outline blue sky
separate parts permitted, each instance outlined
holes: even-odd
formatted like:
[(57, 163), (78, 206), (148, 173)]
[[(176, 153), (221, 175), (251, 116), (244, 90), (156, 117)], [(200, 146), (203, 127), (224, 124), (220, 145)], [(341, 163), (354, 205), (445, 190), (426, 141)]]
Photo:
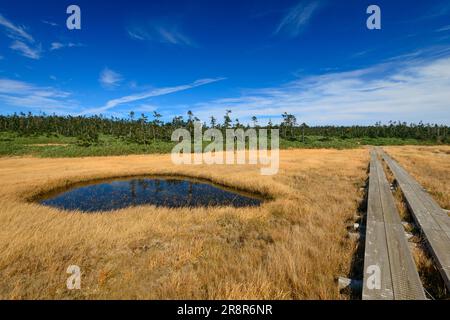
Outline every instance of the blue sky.
[[(225, 109), (231, 109), (234, 117), (245, 123), (255, 114), (263, 124), (270, 118), (276, 123), (283, 112), (294, 113), (300, 122), (311, 124), (372, 124), (378, 121), (400, 120), (411, 122), (423, 121), (450, 124), (450, 1), (373, 1), (349, 0), (343, 1), (321, 0), (271, 1), (120, 1), (44, 1), (0, 0), (0, 113), (24, 112), (86, 115), (101, 113), (107, 116), (126, 117), (130, 110), (150, 115), (155, 109), (167, 120), (190, 110), (205, 122), (211, 114), (221, 120)], [(372, 4), (379, 5), (382, 15), (382, 30), (366, 29), (366, 8)], [(81, 30), (67, 30), (66, 25), (66, 7), (76, 3), (81, 9)]]

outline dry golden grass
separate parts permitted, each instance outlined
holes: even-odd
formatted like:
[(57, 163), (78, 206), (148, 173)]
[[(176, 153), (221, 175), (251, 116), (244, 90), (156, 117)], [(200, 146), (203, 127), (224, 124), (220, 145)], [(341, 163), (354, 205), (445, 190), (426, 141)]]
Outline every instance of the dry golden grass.
[(442, 208), (449, 210), (450, 206), (450, 146), (435, 146), (431, 147), (421, 146), (404, 146), (400, 147), (384, 147), (384, 149), (406, 169), (435, 199)]
[[(346, 224), (353, 218), (362, 195), (360, 189), (364, 184), (369, 157), (367, 149), (352, 150), (299, 150), (281, 151), (280, 173), (275, 176), (261, 176), (255, 166), (173, 166), (168, 155), (64, 159), (0, 158), (0, 298), (7, 299), (63, 298), (90, 299), (114, 298), (175, 299), (341, 299), (335, 280), (336, 276), (348, 274), (356, 245), (347, 235)], [(94, 214), (68, 213), (25, 201), (38, 193), (84, 180), (143, 174), (181, 175), (204, 178), (226, 185), (273, 196), (274, 200), (256, 208), (171, 209), (146, 206), (125, 209), (114, 213)], [(66, 290), (66, 270), (69, 265), (80, 265), (82, 272), (82, 290)]]
[[(404, 166), (406, 170), (414, 176), (430, 193), (439, 203), (442, 206), (449, 202), (449, 190), (445, 180), (450, 178), (450, 167), (447, 163), (450, 159), (450, 147), (409, 147), (394, 147), (384, 148), (391, 155)], [(446, 287), (430, 254), (418, 227), (407, 227), (406, 232), (410, 232), (415, 236), (410, 240), (413, 242), (411, 251), (424, 287), (435, 299), (448, 299), (448, 295)], [(414, 223), (413, 219), (405, 201), (401, 189), (397, 188), (394, 194), (397, 208), (403, 221)], [(395, 179), (393, 174), (385, 162), (383, 162), (388, 179), (392, 183)]]

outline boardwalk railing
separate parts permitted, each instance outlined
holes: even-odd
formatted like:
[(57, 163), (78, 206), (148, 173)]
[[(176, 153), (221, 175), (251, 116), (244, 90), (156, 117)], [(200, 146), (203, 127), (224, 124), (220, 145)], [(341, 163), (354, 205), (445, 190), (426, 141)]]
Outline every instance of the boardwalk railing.
[(381, 299), (398, 300), (412, 299), (417, 300), (426, 298), (415, 264), (410, 252), (401, 221), (387, 180), (380, 162), (377, 157), (376, 151), (372, 150), (371, 154), (369, 184), (365, 247), (363, 290), (362, 298), (366, 300), (377, 300)]
[(381, 154), (393, 173), (402, 191), (413, 218), (420, 229), (427, 243), (429, 249), (447, 287), (450, 291), (450, 218), (447, 214), (415, 180), (394, 160), (381, 149), (377, 149), (377, 153)]

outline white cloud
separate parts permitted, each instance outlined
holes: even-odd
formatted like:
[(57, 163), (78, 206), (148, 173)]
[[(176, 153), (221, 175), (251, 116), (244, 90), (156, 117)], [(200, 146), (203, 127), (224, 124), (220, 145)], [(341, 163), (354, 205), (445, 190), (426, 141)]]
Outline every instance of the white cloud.
[(428, 13), (422, 18), (425, 19), (430, 19), (439, 17), (447, 15), (450, 13), (450, 3), (447, 2), (449, 1), (444, 1), (442, 2), (441, 2), (432, 6)]
[(19, 41), (15, 41), (10, 45), (10, 49), (14, 50), (18, 52), (23, 56), (33, 59), (37, 60), (41, 58), (41, 54), (42, 52), (41, 47), (40, 45), (34, 48), (33, 48), (29, 46), (23, 42)]
[(122, 80), (122, 76), (118, 73), (108, 68), (105, 68), (100, 74), (99, 82), (106, 88), (112, 88), (118, 86), (119, 84)]
[(450, 31), (450, 25), (445, 25), (447, 26), (444, 26), (436, 30), (436, 32), (439, 32)]
[(69, 99), (71, 95), (69, 92), (62, 91), (51, 87), (43, 87), (34, 85), (26, 82), (2, 78), (0, 78), (0, 101), (7, 105), (23, 109), (28, 108), (36, 110), (41, 110), (47, 112), (67, 112), (71, 110), (75, 110), (76, 106), (75, 102)]
[(0, 26), (3, 27), (5, 32), (8, 37), (14, 40), (10, 45), (10, 49), (18, 52), (23, 56), (28, 58), (37, 60), (41, 58), (42, 48), (40, 44), (36, 45), (33, 37), (26, 31), (25, 27), (16, 25), (10, 21), (0, 14)]
[(56, 26), (58, 26), (58, 24), (54, 22), (45, 20), (41, 20), (42, 23), (55, 27)]
[(158, 24), (148, 24), (144, 26), (133, 26), (127, 28), (127, 32), (130, 37), (135, 40), (144, 41), (153, 41), (157, 42), (183, 46), (196, 46), (194, 42), (179, 29), (175, 24), (163, 23), (162, 22)]
[(315, 0), (316, 1), (308, 1), (310, 2), (301, 1), (294, 7), (290, 9), (288, 13), (283, 18), (275, 31), (275, 34), (284, 33), (289, 36), (294, 37), (298, 36), (303, 29), (308, 23), (312, 17), (315, 12), (319, 9), (321, 5), (319, 1)]
[(57, 50), (62, 48), (65, 46), (61, 43), (57, 42), (53, 42), (52, 44), (51, 42), (51, 46), (50, 51)]
[(79, 43), (71, 43), (73, 42), (66, 43), (54, 42), (52, 43), (51, 44), (50, 51), (58, 50), (63, 48), (67, 48), (80, 47), (84, 46), (83, 44)]
[(164, 42), (176, 45), (185, 45), (192, 46), (193, 44), (191, 40), (186, 36), (179, 32), (176, 28), (172, 29), (167, 29), (163, 27), (158, 27), (157, 30), (160, 36), (160, 39)]
[(223, 80), (225, 78), (214, 78), (212, 79), (201, 79), (189, 84), (172, 87), (169, 87), (154, 89), (138, 94), (126, 96), (108, 101), (104, 106), (97, 108), (89, 109), (82, 112), (79, 114), (98, 114), (107, 111), (120, 105), (143, 100), (150, 98), (169, 94), (190, 89), (201, 86), (211, 83)]
[(5, 18), (4, 16), (0, 14), (0, 26), (3, 26), (8, 36), (9, 37), (16, 40), (25, 40), (29, 42), (33, 43), (34, 41), (33, 37), (28, 33), (26, 31), (24, 27), (22, 26), (18, 26), (13, 23)]
[(132, 39), (137, 40), (142, 40), (140, 41), (147, 40), (151, 40), (151, 39), (143, 30), (136, 28), (131, 29), (127, 30), (128, 34)]
[(370, 68), (343, 72), (335, 72), (322, 75), (305, 77), (277, 87), (254, 90), (249, 90), (240, 96), (196, 104), (195, 109), (195, 114), (205, 121), (211, 114), (223, 114), (226, 109), (231, 109), (234, 117), (238, 117), (243, 121), (248, 121), (252, 115), (277, 120), (284, 111), (296, 115), (299, 121), (314, 125), (337, 124), (372, 124), (378, 121), (400, 120), (411, 122), (417, 122), (421, 121), (450, 124), (450, 56), (430, 59), (413, 59), (380, 64)]

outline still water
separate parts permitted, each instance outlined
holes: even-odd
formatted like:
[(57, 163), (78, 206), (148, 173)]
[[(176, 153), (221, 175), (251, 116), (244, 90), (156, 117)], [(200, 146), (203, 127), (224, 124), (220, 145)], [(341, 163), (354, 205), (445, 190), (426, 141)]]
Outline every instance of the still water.
[(132, 178), (100, 181), (91, 184), (75, 185), (68, 189), (53, 192), (40, 201), (41, 204), (67, 210), (79, 210), (85, 212), (110, 211), (138, 205), (153, 205), (173, 208), (188, 207), (227, 206), (240, 207), (257, 206), (262, 203), (262, 198), (217, 186), (213, 184), (196, 180), (176, 178)]

